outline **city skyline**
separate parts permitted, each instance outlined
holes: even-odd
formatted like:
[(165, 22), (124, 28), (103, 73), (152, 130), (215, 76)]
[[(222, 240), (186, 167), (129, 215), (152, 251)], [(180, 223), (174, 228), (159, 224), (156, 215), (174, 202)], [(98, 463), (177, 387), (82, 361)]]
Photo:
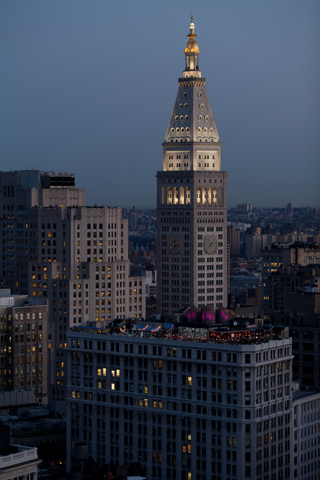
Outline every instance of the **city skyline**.
[(294, 207), (307, 205), (318, 206), (317, 182), (320, 172), (316, 154), (319, 150), (319, 93), (316, 87), (320, 74), (320, 64), (316, 54), (319, 37), (316, 25), (320, 7), (317, 2), (270, 2), (259, 5), (250, 0), (240, 5), (233, 1), (224, 4), (204, 2), (196, 11), (191, 2), (177, 2), (169, 8), (141, 1), (137, 4), (111, 5), (99, 1), (91, 2), (45, 3), (33, 0), (24, 5), (15, 1), (2, 4), (1, 27), (0, 121), (1, 139), (0, 157), (3, 170), (31, 169), (69, 171), (76, 174), (79, 187), (86, 187), (87, 204), (100, 204), (154, 208), (156, 203), (155, 186), (155, 171), (161, 167), (162, 159), (161, 147), (167, 126), (167, 112), (172, 108), (177, 88), (174, 84), (183, 71), (182, 53), (185, 45), (185, 29), (193, 9), (201, 55), (200, 68), (208, 83), (208, 93), (223, 146), (223, 167), (229, 174), (229, 207), (245, 202), (258, 206), (284, 206), (290, 201)]

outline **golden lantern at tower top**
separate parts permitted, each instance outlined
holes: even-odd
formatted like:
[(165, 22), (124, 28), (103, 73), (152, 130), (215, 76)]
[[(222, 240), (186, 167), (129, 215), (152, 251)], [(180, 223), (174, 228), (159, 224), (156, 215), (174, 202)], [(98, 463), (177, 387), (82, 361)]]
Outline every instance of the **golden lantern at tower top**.
[(193, 21), (193, 13), (191, 17), (191, 22), (189, 26), (190, 30), (189, 34), (187, 35), (189, 38), (189, 40), (186, 45), (184, 53), (200, 53), (199, 47), (197, 42), (195, 41), (195, 37), (198, 36), (194, 33), (195, 25)]

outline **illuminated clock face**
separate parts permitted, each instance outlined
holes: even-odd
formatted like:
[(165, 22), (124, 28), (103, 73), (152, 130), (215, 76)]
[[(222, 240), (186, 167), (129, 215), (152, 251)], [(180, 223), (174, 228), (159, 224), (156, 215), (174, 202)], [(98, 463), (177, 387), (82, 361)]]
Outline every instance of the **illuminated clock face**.
[(169, 249), (171, 253), (175, 254), (179, 252), (181, 247), (181, 243), (180, 239), (176, 236), (171, 236), (169, 240)]
[(204, 248), (206, 252), (207, 253), (212, 255), (216, 253), (217, 249), (217, 238), (213, 235), (212, 235), (205, 237)]

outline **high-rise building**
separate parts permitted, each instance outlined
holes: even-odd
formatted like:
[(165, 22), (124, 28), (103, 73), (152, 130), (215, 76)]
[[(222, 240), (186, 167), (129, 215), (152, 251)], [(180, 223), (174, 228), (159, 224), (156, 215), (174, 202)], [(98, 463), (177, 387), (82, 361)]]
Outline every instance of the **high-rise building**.
[(246, 233), (245, 238), (245, 257), (250, 258), (261, 257), (262, 253), (260, 252), (264, 249), (268, 249), (273, 244), (279, 243), (284, 246), (288, 246), (296, 242), (307, 242), (309, 237), (303, 234), (274, 234), (268, 233), (261, 234), (261, 227), (255, 227), (253, 233)]
[(0, 392), (34, 391), (34, 402), (48, 403), (48, 324), (48, 315), (49, 311), (48, 300), (41, 298), (29, 298), (25, 295), (12, 295), (7, 291), (0, 289)]
[(85, 325), (91, 322), (102, 325), (115, 318), (145, 317), (145, 286), (143, 277), (130, 277), (130, 268), (128, 256), (128, 221), (122, 218), (121, 207), (85, 207), (85, 191), (76, 189), (74, 175), (68, 174), (28, 170), (28, 171), (0, 172), (0, 216), (3, 234), (0, 238), (1, 255), (0, 260), (1, 283), (4, 288), (11, 288), (13, 292), (27, 294), (31, 297), (49, 298), (49, 331), (51, 399), (59, 410), (58, 403), (64, 400), (64, 378), (65, 366), (64, 351), (67, 329), (76, 325)]
[(79, 443), (87, 446), (88, 455), (99, 465), (107, 464), (120, 465), (140, 462), (143, 474), (152, 480), (173, 479), (256, 480), (273, 479), (290, 480), (291, 414), (292, 391), (291, 386), (292, 364), (291, 340), (286, 330), (276, 335), (272, 330), (254, 326), (235, 328), (232, 324), (212, 325), (186, 323), (172, 324), (132, 321), (115, 326), (112, 330), (76, 328), (68, 332), (68, 382), (67, 443), (68, 469), (72, 463), (72, 447)]
[(274, 279), (272, 274), (276, 273), (281, 266), (300, 265), (300, 266), (315, 265), (320, 265), (320, 249), (318, 243), (296, 242), (292, 244), (272, 244), (268, 246), (261, 252), (262, 260), (262, 284), (264, 320), (271, 320), (272, 304), (272, 291)]
[(158, 311), (162, 314), (176, 312), (193, 305), (200, 308), (207, 305), (217, 308), (227, 305), (227, 173), (221, 170), (221, 144), (205, 88), (206, 79), (201, 76), (199, 65), (200, 50), (195, 38), (195, 25), (192, 17), (190, 25), (189, 40), (185, 48), (185, 67), (182, 78), (178, 78), (179, 88), (163, 144), (163, 170), (157, 173), (157, 209)]
[(230, 246), (230, 257), (234, 256), (239, 257), (240, 255), (240, 230), (236, 229), (235, 225), (231, 225), (228, 228), (227, 234), (228, 238), (228, 242)]
[(315, 388), (320, 388), (320, 374), (319, 363), (320, 347), (319, 349), (320, 335), (320, 265), (310, 265), (306, 266), (295, 265), (279, 268), (276, 273), (271, 274), (271, 294), (270, 303), (271, 307), (270, 320), (273, 325), (282, 326), (288, 326), (290, 329), (290, 334), (293, 338), (293, 353), (294, 357), (293, 366), (293, 373), (294, 379), (298, 381), (302, 387)]
[(320, 264), (311, 264), (302, 266), (298, 264), (291, 264), (287, 266), (282, 265), (276, 272), (271, 273), (271, 289), (270, 304), (272, 312), (272, 321), (275, 319), (274, 315), (277, 315), (277, 319), (282, 313), (282, 322), (284, 325), (291, 326), (286, 315), (287, 295), (302, 292), (316, 292), (320, 293)]

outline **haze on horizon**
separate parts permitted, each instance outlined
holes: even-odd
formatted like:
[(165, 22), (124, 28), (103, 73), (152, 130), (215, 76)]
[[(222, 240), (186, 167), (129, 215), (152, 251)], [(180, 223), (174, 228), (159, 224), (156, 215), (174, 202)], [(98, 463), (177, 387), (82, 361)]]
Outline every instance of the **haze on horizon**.
[(320, 206), (319, 184), (320, 174), (320, 90), (319, 28), (320, 6), (319, 0), (290, 0), (259, 2), (253, 0), (203, 1), (196, 8), (190, 0), (171, 2), (128, 1), (78, 0), (47, 2), (32, 0), (25, 2), (11, 0), (0, 3), (0, 170), (38, 169), (42, 170), (75, 173), (77, 187), (85, 187), (87, 204), (154, 207), (156, 203), (156, 171), (162, 169), (162, 144), (184, 66), (184, 52), (192, 9), (200, 51), (200, 69), (207, 80), (206, 88), (222, 144), (222, 169), (228, 172), (228, 207), (240, 203), (250, 203), (254, 206), (285, 206), (289, 201), (294, 206)]

